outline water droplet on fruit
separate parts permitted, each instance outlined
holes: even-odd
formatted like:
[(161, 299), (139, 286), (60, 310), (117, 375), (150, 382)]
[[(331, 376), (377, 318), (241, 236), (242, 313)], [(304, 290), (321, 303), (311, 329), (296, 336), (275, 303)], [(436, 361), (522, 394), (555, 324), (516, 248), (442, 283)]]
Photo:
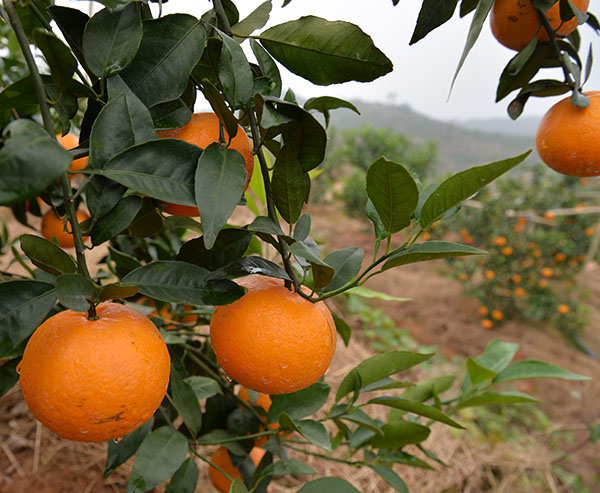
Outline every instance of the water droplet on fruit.
[(21, 362), (19, 362), (16, 367), (16, 373), (20, 375), (21, 371)]
[(80, 430), (80, 433), (85, 435), (86, 434), (88, 433), (88, 430)]
[(122, 437), (118, 437), (118, 438), (113, 439), (113, 442), (117, 444), (122, 441), (123, 438)]

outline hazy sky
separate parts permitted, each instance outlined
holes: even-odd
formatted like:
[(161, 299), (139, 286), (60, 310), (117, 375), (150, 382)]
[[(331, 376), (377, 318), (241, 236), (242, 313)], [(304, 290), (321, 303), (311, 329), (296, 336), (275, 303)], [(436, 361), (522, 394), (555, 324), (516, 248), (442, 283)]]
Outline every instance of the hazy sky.
[[(285, 87), (292, 87), (297, 94), (306, 97), (326, 95), (377, 102), (407, 103), (415, 110), (434, 118), (446, 120), (460, 120), (507, 116), (506, 109), (510, 96), (499, 103), (494, 102), (498, 79), (505, 65), (515, 53), (499, 44), (492, 36), (488, 23), (484, 24), (483, 32), (466, 61), (448, 99), (451, 82), (465, 42), (472, 14), (461, 20), (458, 15), (414, 45), (408, 45), (422, 1), (401, 0), (395, 8), (390, 0), (293, 0), (286, 8), (281, 8), (282, 0), (273, 0), (273, 10), (267, 27), (306, 15), (315, 15), (331, 20), (345, 20), (356, 24), (372, 37), (377, 47), (383, 51), (394, 64), (393, 72), (370, 83), (349, 83), (327, 86), (317, 86), (294, 75), (281, 67)], [(212, 5), (208, 0), (171, 0), (163, 6), (163, 13), (188, 12), (198, 17)], [(531, 98), (523, 116), (539, 116), (560, 98)], [(581, 56), (585, 60), (589, 43), (593, 42), (596, 52), (600, 54), (600, 41), (588, 26), (582, 26), (580, 30), (584, 39)], [(263, 0), (236, 0), (242, 18), (263, 2)], [(595, 67), (585, 88), (589, 90), (600, 88), (600, 67)], [(600, 17), (600, 0), (590, 0), (590, 10)], [(84, 2), (78, 1), (77, 5), (85, 11)], [(548, 70), (543, 78), (550, 77)], [(66, 0), (57, 3), (68, 4)]]

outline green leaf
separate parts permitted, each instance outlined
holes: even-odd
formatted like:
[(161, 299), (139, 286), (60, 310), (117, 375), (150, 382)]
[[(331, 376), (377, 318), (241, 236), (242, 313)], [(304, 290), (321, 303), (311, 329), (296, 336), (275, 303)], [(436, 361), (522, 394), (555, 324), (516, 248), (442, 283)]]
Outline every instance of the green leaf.
[(383, 435), (381, 428), (381, 422), (373, 419), (367, 414), (359, 408), (355, 408), (351, 413), (342, 415), (338, 418), (345, 420), (353, 422), (358, 424), (363, 427), (373, 431), (379, 435)]
[(268, 94), (277, 98), (280, 97), (282, 90), (282, 82), (280, 73), (276, 63), (264, 48), (254, 39), (250, 39), (250, 46), (258, 62), (262, 74), (270, 80), (270, 85), (268, 91), (266, 91)]
[(490, 380), (496, 376), (498, 373), (481, 365), (471, 358), (467, 358), (466, 364), (469, 377), (472, 384), (476, 385), (485, 381)]
[(384, 479), (384, 481), (394, 488), (397, 491), (403, 493), (409, 493), (408, 487), (402, 479), (395, 473), (391, 467), (380, 465), (373, 465), (369, 467), (371, 467), (378, 475)]
[(86, 62), (90, 70), (98, 77), (107, 78), (120, 72), (133, 60), (140, 46), (143, 32), (141, 19), (135, 4), (132, 3), (121, 11), (112, 14), (108, 9), (104, 9), (95, 14), (86, 25), (83, 37), (83, 50)]
[(93, 282), (79, 274), (63, 274), (56, 279), (56, 291), (59, 302), (66, 307), (75, 311), (84, 312), (90, 308), (90, 304), (96, 301), (98, 289)]
[(381, 271), (387, 270), (391, 268), (413, 263), (438, 259), (460, 257), (458, 256), (481, 255), (485, 255), (487, 252), (465, 245), (442, 241), (427, 241), (427, 242), (414, 245), (391, 256), (382, 266)]
[(190, 121), (192, 115), (192, 111), (181, 97), (179, 99), (165, 103), (161, 103), (150, 108), (150, 112), (154, 126), (158, 130), (167, 130), (182, 127)]
[(72, 257), (55, 244), (43, 238), (28, 234), (24, 234), (19, 239), (22, 250), (26, 254), (33, 264), (41, 269), (54, 275), (58, 275), (66, 273), (75, 273), (78, 267)]
[(424, 469), (433, 470), (433, 467), (426, 462), (412, 455), (401, 451), (397, 451), (391, 454), (386, 454), (386, 461), (396, 463), (407, 465), (412, 467), (416, 467)]
[(272, 403), (267, 416), (268, 421), (272, 422), (278, 419), (279, 415), (284, 412), (293, 419), (297, 419), (312, 415), (318, 411), (326, 402), (331, 389), (328, 384), (317, 382), (309, 387), (299, 391), (288, 394), (275, 395), (271, 396)]
[(417, 185), (409, 171), (400, 164), (393, 162), (381, 157), (369, 166), (366, 179), (367, 187), (367, 193), (375, 208), (386, 230), (390, 234), (396, 233), (410, 224), (412, 216), (417, 206), (419, 194)]
[(418, 382), (403, 392), (402, 398), (420, 402), (425, 402), (435, 395), (437, 395), (449, 389), (452, 385), (456, 377), (452, 375), (443, 375), (445, 376), (436, 377)]
[(375, 236), (378, 241), (385, 239), (389, 235), (385, 228), (371, 200), (369, 198), (366, 205), (366, 212), (367, 216), (373, 224)]
[(331, 253), (324, 259), (325, 263), (332, 267), (335, 273), (331, 281), (322, 292), (328, 292), (339, 288), (351, 281), (360, 270), (364, 253), (363, 249), (356, 247), (352, 247), (335, 251)]
[[(333, 493), (331, 492), (340, 493), (361, 493), (352, 484), (342, 479), (335, 477), (324, 477), (308, 482), (298, 490), (298, 493)], [(291, 0), (287, 0), (288, 4)]]
[(190, 457), (183, 462), (183, 463), (175, 473), (165, 491), (165, 493), (194, 493), (198, 482), (198, 478), (199, 474), (198, 467), (194, 458)]
[(590, 377), (570, 372), (550, 363), (534, 360), (528, 360), (524, 361), (519, 361), (509, 366), (500, 372), (493, 380), (494, 383), (504, 382), (523, 379), (542, 378), (556, 378), (570, 380), (589, 380)]
[(254, 82), (251, 68), (242, 48), (237, 42), (227, 35), (219, 31), (223, 42), (219, 59), (218, 72), (219, 79), (223, 87), (223, 91), (227, 100), (230, 104), (232, 109), (235, 110), (249, 106), (252, 102)]
[(222, 94), (214, 84), (208, 78), (202, 78), (201, 82), (202, 86), (201, 88), (203, 93), (217, 116), (224, 126), (228, 136), (233, 139), (236, 135), (238, 131), (238, 121), (227, 104)]
[(303, 241), (307, 239), (310, 233), (311, 225), (311, 218), (309, 214), (303, 214), (295, 224), (294, 229), (292, 236), (295, 240), (299, 241)]
[(173, 365), (172, 365), (169, 385), (170, 391), (175, 407), (192, 433), (196, 436), (202, 425), (202, 411), (196, 395), (191, 386), (183, 380)]
[(339, 98), (327, 96), (311, 98), (304, 103), (304, 108), (308, 111), (315, 110), (320, 112), (324, 115), (326, 126), (328, 126), (330, 121), (330, 109), (346, 108), (351, 110), (360, 115), (359, 111), (354, 104)]
[(198, 160), (202, 152), (200, 148), (181, 140), (171, 139), (160, 139), (139, 144), (129, 148), (113, 157), (106, 165), (104, 170), (96, 170), (101, 174), (135, 191), (163, 201), (176, 203), (184, 205), (195, 205), (194, 194), (194, 176)]
[(327, 263), (320, 259), (319, 253), (319, 249), (314, 240), (309, 238), (303, 241), (298, 241), (290, 245), (289, 249), (292, 254), (298, 257), (300, 257), (314, 264), (320, 265), (325, 267), (329, 267), (329, 269), (334, 270)]
[(117, 12), (123, 9), (129, 5), (129, 4), (134, 2), (136, 0), (99, 0), (99, 4), (100, 3), (104, 5), (112, 12)]
[(125, 234), (139, 238), (145, 238), (153, 236), (159, 233), (162, 229), (164, 221), (163, 216), (159, 213), (153, 200), (148, 197), (143, 197), (142, 200), (140, 209), (128, 226)]
[(0, 398), (13, 388), (13, 387), (19, 380), (19, 374), (17, 371), (17, 366), (20, 362), (20, 358), (16, 358), (9, 361), (5, 361), (1, 367), (0, 365)]
[(70, 50), (59, 38), (45, 30), (38, 28), (33, 31), (35, 42), (42, 52), (51, 71), (52, 80), (58, 92), (63, 93), (69, 86), (74, 73), (77, 66), (77, 62)]
[(247, 256), (234, 261), (228, 264), (224, 267), (216, 270), (210, 273), (209, 279), (233, 279), (252, 274), (257, 274), (286, 280), (290, 280), (288, 274), (280, 267), (276, 264), (261, 257), (255, 256)]
[(420, 443), (427, 439), (430, 433), (430, 428), (408, 421), (398, 421), (400, 422), (390, 423), (382, 426), (383, 436), (374, 436), (370, 441), (371, 445), (376, 448), (395, 449), (399, 449), (406, 445)]
[(130, 255), (124, 253), (110, 246), (108, 247), (109, 255), (109, 260), (115, 264), (116, 272), (117, 276), (121, 278), (126, 274), (131, 271), (141, 266), (141, 263), (134, 257)]
[(137, 54), (133, 60), (121, 74), (124, 80), (146, 106), (150, 107), (179, 98), (185, 91), (191, 72), (200, 59), (206, 43), (206, 33), (199, 21), (192, 16), (185, 14), (169, 14), (158, 19), (146, 20), (143, 24), (143, 36)]
[[(3, 132), (4, 144), (0, 151), (0, 174), (3, 178), (0, 182), (0, 205), (9, 205), (21, 202), (37, 196), (45, 189), (56, 182), (59, 177), (68, 170), (72, 159), (71, 154), (61, 146), (38, 125), (31, 120), (23, 118), (10, 123)], [(45, 162), (43, 166), (39, 165), (41, 159)]]
[(130, 224), (136, 216), (140, 209), (142, 204), (142, 199), (138, 196), (129, 196), (120, 200), (118, 204), (109, 212), (104, 216), (97, 220), (93, 227), (91, 232), (92, 244), (96, 246), (106, 242), (125, 230)]
[(459, 429), (463, 429), (465, 428), (447, 416), (438, 409), (434, 407), (426, 405), (416, 401), (412, 401), (401, 397), (378, 397), (368, 401), (365, 405), (375, 404), (388, 406), (425, 417), (448, 425)]
[(235, 478), (230, 488), (229, 493), (248, 493), (248, 490), (244, 483), (242, 479), (238, 478)]
[(242, 197), (243, 190), (247, 175), (243, 156), (236, 150), (222, 147), (217, 141), (207, 146), (199, 159), (195, 177), (195, 197), (202, 223), (204, 234), (204, 243), (207, 250), (213, 248), (219, 232), (226, 223)]
[(115, 283), (102, 286), (99, 296), (99, 301), (101, 302), (109, 300), (118, 299), (122, 299), (132, 297), (138, 293), (137, 287)]
[(390, 301), (403, 302), (410, 301), (410, 298), (403, 298), (391, 296), (386, 293), (377, 292), (362, 286), (358, 286), (345, 291), (345, 294), (350, 294), (363, 297), (365, 298), (378, 299), (385, 301)]
[(270, 54), (292, 72), (318, 85), (326, 85), (345, 82), (353, 80), (363, 82), (371, 81), (391, 71), (392, 63), (373, 43), (372, 39), (356, 25), (342, 21), (330, 21), (314, 16), (306, 16), (297, 20), (291, 21), (273, 27), (260, 34), (260, 41)]
[(474, 359), (480, 365), (495, 372), (499, 372), (506, 368), (510, 363), (519, 349), (519, 345), (515, 343), (504, 342), (497, 339), (494, 339), (488, 343), (483, 354)]
[(56, 293), (53, 285), (45, 282), (29, 280), (14, 280), (0, 283), (0, 298), (2, 302), (0, 306), (0, 357), (8, 353), (31, 335), (34, 331), (44, 320), (56, 302)]
[(524, 161), (530, 155), (531, 150), (516, 157), (471, 168), (453, 175), (442, 183), (437, 188), (429, 197), (423, 206), (420, 217), (420, 223), (423, 229), (442, 217), (446, 212), (473, 195), (492, 181)]
[(119, 77), (115, 76), (110, 78), (108, 82), (109, 91), (111, 98), (107, 105), (103, 107), (95, 121), (90, 134), (90, 166), (94, 168), (104, 168), (108, 161), (122, 151), (128, 148), (157, 138), (149, 111), (143, 104), (125, 85)]
[(206, 399), (214, 395), (218, 394), (222, 394), (221, 388), (217, 381), (212, 378), (200, 376), (191, 376), (184, 379), (183, 381), (191, 387), (196, 396), (198, 400)]
[(94, 175), (88, 180), (86, 188), (86, 204), (93, 218), (101, 218), (110, 212), (117, 204), (127, 189), (122, 185), (115, 182), (101, 175)]
[(459, 0), (424, 0), (421, 7), (417, 20), (416, 26), (409, 44), (411, 45), (422, 39), (432, 31), (443, 24), (451, 18), (455, 11)]
[(146, 492), (169, 478), (174, 474), (185, 460), (188, 450), (188, 442), (185, 436), (170, 426), (164, 426), (155, 430), (142, 442), (136, 455), (127, 489), (127, 493), (135, 492), (139, 489)]
[(207, 305), (230, 304), (245, 294), (243, 288), (228, 280), (206, 280), (208, 274), (207, 270), (197, 266), (183, 262), (175, 261), (156, 261), (131, 271), (123, 277), (122, 283), (136, 285), (140, 293), (159, 300), (186, 304)]
[(308, 200), (310, 189), (310, 179), (307, 172), (304, 171), (299, 160), (291, 147), (284, 145), (276, 159), (271, 181), (273, 199), (283, 219), (290, 224), (294, 224), (299, 218), (302, 212), (302, 207)]
[(332, 317), (333, 317), (336, 328), (337, 333), (341, 336), (344, 343), (347, 348), (351, 337), (351, 327), (343, 319), (332, 313)]
[(50, 14), (62, 33), (69, 46), (73, 51), (73, 53), (83, 66), (87, 70), (83, 54), (83, 35), (85, 27), (90, 18), (83, 12), (77, 9), (52, 5), (47, 9)]
[(288, 459), (286, 460), (280, 460), (269, 465), (260, 474), (261, 477), (274, 476), (299, 475), (311, 475), (316, 474), (315, 470), (298, 460)]
[(360, 383), (361, 389), (372, 383), (382, 379), (401, 372), (431, 358), (434, 354), (423, 354), (401, 351), (394, 351), (373, 356), (362, 362), (347, 374), (341, 383), (336, 394), (336, 402), (355, 389), (356, 381)]
[(268, 22), (271, 10), (272, 10), (272, 4), (271, 0), (267, 0), (261, 4), (244, 19), (233, 25), (231, 29), (235, 37), (242, 36), (240, 37), (248, 36), (258, 29), (262, 28)]
[(331, 453), (332, 451), (331, 443), (329, 435), (324, 425), (318, 421), (312, 420), (306, 420), (296, 421), (291, 418), (285, 413), (281, 413), (279, 417), (279, 422), (282, 427), (296, 431), (313, 444)]
[(524, 393), (513, 391), (504, 391), (502, 392), (485, 392), (475, 396), (459, 402), (457, 409), (460, 409), (468, 407), (492, 405), (502, 405), (520, 403), (535, 403), (540, 401), (529, 395)]
[(257, 216), (253, 221), (248, 227), (248, 230), (254, 232), (260, 232), (277, 236), (283, 236), (284, 233), (279, 224), (267, 217), (263, 216)]
[(211, 271), (221, 268), (241, 258), (246, 251), (252, 238), (252, 233), (244, 229), (231, 228), (221, 230), (217, 236), (215, 243), (212, 249), (207, 249), (205, 245), (202, 237), (193, 239), (188, 241), (182, 245), (176, 257), (176, 259), (197, 265)]
[(124, 437), (118, 442), (112, 440), (108, 442), (108, 446), (107, 459), (104, 473), (104, 477), (108, 477), (111, 473), (135, 454), (143, 441), (150, 433), (152, 426), (152, 417), (144, 424)]

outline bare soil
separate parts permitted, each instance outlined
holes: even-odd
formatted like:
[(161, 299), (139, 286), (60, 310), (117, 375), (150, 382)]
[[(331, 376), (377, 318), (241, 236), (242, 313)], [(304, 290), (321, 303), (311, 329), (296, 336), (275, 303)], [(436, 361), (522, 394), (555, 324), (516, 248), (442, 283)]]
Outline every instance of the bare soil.
[[(380, 302), (401, 328), (409, 329), (415, 339), (425, 345), (436, 345), (445, 356), (477, 356), (493, 338), (520, 343), (518, 358), (546, 360), (569, 370), (591, 376), (594, 380), (583, 382), (551, 380), (524, 382), (522, 390), (535, 394), (542, 402), (542, 407), (552, 420), (552, 430), (573, 430), (573, 447), (585, 438), (587, 425), (600, 419), (600, 363), (574, 349), (554, 329), (511, 320), (492, 332), (480, 328), (476, 301), (463, 295), (460, 284), (442, 275), (444, 263), (428, 262), (392, 270), (369, 281), (367, 287), (396, 296), (411, 298), (409, 302), (400, 303)], [(35, 421), (22, 399), (18, 385), (0, 400), (0, 493), (38, 492), (43, 493), (124, 492), (131, 463), (126, 464), (107, 479), (103, 478), (106, 444), (81, 444), (61, 440)], [(576, 491), (560, 484), (552, 473), (551, 462), (562, 453), (551, 447), (547, 435), (533, 431), (517, 440), (494, 444), (440, 426), (435, 428), (426, 445), (449, 464), (451, 468), (431, 472), (406, 468), (399, 471), (411, 490), (417, 492), (501, 491), (514, 492), (552, 491)], [(358, 245), (365, 249), (365, 258), (372, 258), (372, 245), (368, 225), (341, 215), (334, 207), (310, 207), (314, 237), (325, 240), (329, 250)], [(321, 475), (345, 477), (364, 493), (386, 493), (394, 491), (368, 469), (357, 469), (311, 456), (301, 457)], [(347, 349), (340, 343), (326, 379), (334, 388), (351, 368), (373, 353), (362, 336), (359, 323), (350, 317), (355, 336)], [(579, 284), (590, 292), (587, 301), (591, 307), (590, 323), (583, 337), (593, 350), (600, 354), (600, 267), (594, 265), (579, 275)], [(587, 444), (559, 464), (565, 470), (582, 475), (587, 485), (593, 485), (595, 476), (600, 475), (598, 446)], [(310, 477), (298, 477), (273, 482), (269, 493), (294, 492)], [(206, 465), (199, 461), (201, 475), (196, 492), (213, 492), (207, 477)], [(525, 478), (533, 472), (545, 479), (540, 484), (528, 484)], [(10, 222), (11, 236), (32, 231)], [(0, 256), (0, 269), (13, 268)], [(418, 371), (410, 376), (419, 378)]]

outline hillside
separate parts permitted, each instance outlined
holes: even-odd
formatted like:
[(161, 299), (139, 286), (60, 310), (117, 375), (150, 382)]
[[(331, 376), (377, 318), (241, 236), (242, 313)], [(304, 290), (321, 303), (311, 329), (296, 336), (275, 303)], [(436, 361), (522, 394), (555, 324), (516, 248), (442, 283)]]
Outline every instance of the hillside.
[[(455, 123), (448, 123), (432, 119), (416, 112), (407, 105), (380, 104), (355, 101), (354, 103), (361, 112), (360, 116), (348, 110), (332, 111), (331, 126), (340, 129), (356, 128), (366, 124), (376, 127), (390, 127), (398, 133), (409, 135), (417, 141), (434, 140), (438, 142), (440, 170), (461, 170), (474, 165), (483, 164), (513, 156), (535, 147), (534, 134), (527, 132), (521, 136), (498, 132), (495, 126), (492, 131), (477, 130)], [(538, 156), (531, 156), (528, 161), (536, 161)], [(475, 122), (470, 122), (469, 126), (476, 126)], [(490, 128), (488, 124), (482, 128)]]

